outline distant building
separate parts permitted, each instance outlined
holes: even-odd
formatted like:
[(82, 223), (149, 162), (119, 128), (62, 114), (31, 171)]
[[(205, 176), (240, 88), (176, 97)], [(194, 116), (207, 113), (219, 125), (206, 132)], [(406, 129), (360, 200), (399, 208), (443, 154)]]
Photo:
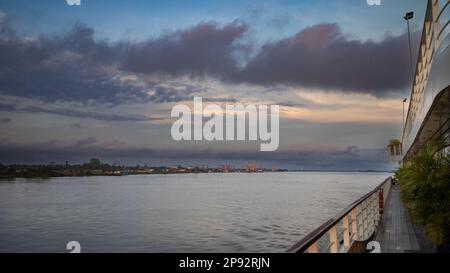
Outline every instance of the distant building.
[(100, 167), (101, 165), (101, 161), (99, 159), (95, 158), (91, 158), (89, 162), (89, 165), (92, 167)]
[(257, 164), (255, 163), (247, 163), (245, 168), (246, 172), (257, 172), (258, 170)]
[(223, 166), (222, 171), (226, 173), (231, 172), (235, 169), (234, 168), (232, 165), (226, 164), (224, 165)]

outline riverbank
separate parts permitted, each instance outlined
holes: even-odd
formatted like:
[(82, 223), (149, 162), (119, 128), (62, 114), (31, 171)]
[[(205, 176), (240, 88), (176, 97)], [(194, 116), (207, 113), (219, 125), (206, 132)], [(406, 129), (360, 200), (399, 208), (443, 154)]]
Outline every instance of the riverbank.
[(102, 164), (97, 166), (93, 166), (88, 164), (82, 165), (20, 165), (0, 166), (0, 179), (31, 178), (71, 177), (98, 176), (115, 176), (138, 175), (161, 174), (178, 174), (201, 173), (251, 173), (274, 172), (287, 172), (287, 169), (258, 169), (252, 170), (244, 169), (226, 168), (220, 167), (212, 168), (205, 166), (198, 166), (190, 167), (176, 166), (170, 167), (162, 166), (158, 167), (138, 166), (113, 166), (106, 164)]

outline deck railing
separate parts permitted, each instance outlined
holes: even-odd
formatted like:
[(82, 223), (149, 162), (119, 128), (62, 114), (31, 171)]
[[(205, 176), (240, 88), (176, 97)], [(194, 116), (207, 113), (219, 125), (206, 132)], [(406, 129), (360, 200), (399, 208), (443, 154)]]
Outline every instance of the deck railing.
[(333, 253), (344, 252), (348, 252), (355, 241), (364, 241), (370, 238), (376, 230), (381, 217), (381, 213), (379, 207), (379, 198), (383, 197), (383, 207), (385, 206), (392, 182), (392, 178), (390, 177), (378, 185), (375, 189), (363, 196), (348, 207), (335, 217), (329, 220), (306, 236), (299, 242), (290, 248), (287, 252), (302, 253), (306, 252), (310, 253), (329, 252)]

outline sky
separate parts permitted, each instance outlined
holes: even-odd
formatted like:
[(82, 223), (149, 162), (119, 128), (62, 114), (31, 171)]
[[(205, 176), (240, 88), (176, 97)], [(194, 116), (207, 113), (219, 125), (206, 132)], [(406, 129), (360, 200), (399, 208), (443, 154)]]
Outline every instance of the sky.
[[(415, 60), (427, 1), (417, 0), (382, 0), (380, 6), (369, 6), (365, 0), (322, 0), (288, 1), (238, 0), (143, 1), (81, 0), (81, 6), (68, 6), (65, 0), (0, 0), (0, 162), (4, 164), (64, 162), (81, 163), (95, 156), (108, 163), (127, 164), (169, 165), (232, 164), (239, 166), (249, 162), (257, 162), (265, 167), (314, 170), (388, 170), (394, 167), (387, 162), (386, 144), (393, 138), (399, 138), (402, 130), (402, 100), (411, 93), (411, 75), (406, 27), (403, 16), (406, 11), (415, 11), (415, 16), (411, 23), (411, 41)], [(276, 152), (260, 152), (258, 142), (175, 141), (169, 136), (173, 120), (170, 116), (172, 106), (182, 103), (190, 105), (195, 95), (223, 106), (228, 103), (280, 105), (280, 145)]]

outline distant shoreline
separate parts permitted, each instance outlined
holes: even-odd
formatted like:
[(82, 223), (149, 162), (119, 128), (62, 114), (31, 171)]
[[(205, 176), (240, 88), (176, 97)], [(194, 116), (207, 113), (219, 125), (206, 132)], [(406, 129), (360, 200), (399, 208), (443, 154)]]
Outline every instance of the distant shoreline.
[(225, 172), (221, 171), (209, 171), (187, 172), (155, 172), (145, 173), (129, 172), (125, 174), (123, 173), (91, 173), (87, 172), (70, 175), (68, 174), (57, 174), (57, 173), (45, 175), (34, 174), (30, 173), (26, 174), (6, 174), (4, 173), (0, 174), (0, 180), (12, 180), (20, 178), (25, 179), (36, 179), (34, 178), (43, 179), (55, 178), (68, 177), (109, 177), (107, 176), (115, 177), (126, 176), (149, 175), (159, 175), (182, 174), (238, 174), (236, 173), (245, 174), (270, 173), (278, 173), (282, 172), (287, 173), (350, 173), (394, 173), (394, 170), (383, 171), (385, 170), (277, 170), (273, 171), (271, 170), (267, 170), (252, 172), (248, 172), (244, 170), (238, 170), (236, 171), (229, 171)]

